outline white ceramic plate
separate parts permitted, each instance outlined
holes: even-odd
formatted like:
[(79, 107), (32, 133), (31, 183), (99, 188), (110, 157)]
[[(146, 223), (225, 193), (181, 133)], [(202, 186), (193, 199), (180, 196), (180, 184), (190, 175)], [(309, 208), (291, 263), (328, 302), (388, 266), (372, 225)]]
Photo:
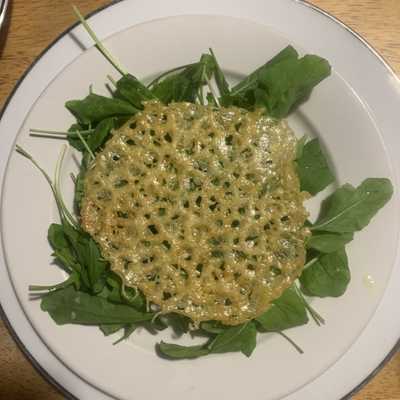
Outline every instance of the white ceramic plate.
[[(311, 324), (290, 331), (290, 336), (303, 347), (305, 354), (300, 356), (278, 336), (261, 335), (255, 352), (249, 360), (239, 354), (216, 355), (193, 361), (170, 362), (156, 357), (153, 344), (162, 338), (139, 332), (129, 341), (115, 347), (110, 344), (116, 337), (106, 338), (95, 328), (75, 326), (57, 327), (47, 315), (40, 311), (38, 302), (29, 300), (28, 285), (61, 281), (62, 272), (51, 264), (50, 249), (46, 240), (47, 226), (58, 217), (51, 194), (41, 176), (23, 159), (12, 151), (15, 140), (30, 151), (46, 170), (53, 171), (60, 148), (59, 142), (46, 139), (35, 139), (28, 136), (29, 127), (64, 130), (73, 119), (63, 107), (65, 100), (86, 96), (90, 82), (96, 92), (103, 93), (106, 74), (118, 75), (94, 48), (84, 51), (92, 44), (81, 27), (76, 27), (59, 38), (39, 59), (20, 83), (10, 98), (1, 118), (0, 172), (2, 181), (1, 228), (2, 240), (0, 278), (0, 300), (10, 325), (30, 356), (52, 380), (72, 395), (79, 398), (159, 399), (166, 396), (180, 400), (223, 397), (234, 400), (252, 396), (267, 400), (284, 399), (289, 400), (340, 399), (371, 374), (395, 345), (400, 335), (400, 320), (395, 311), (400, 299), (400, 267), (397, 259), (399, 222), (398, 173), (400, 160), (397, 154), (400, 99), (399, 84), (394, 75), (379, 57), (358, 37), (337, 21), (303, 2), (290, 0), (250, 0), (190, 1), (176, 0), (143, 2), (132, 0), (118, 3), (91, 16), (90, 23), (112, 52), (138, 77), (144, 79), (171, 67), (194, 61), (211, 45), (232, 81), (260, 65), (289, 43), (303, 52), (320, 54), (331, 62), (334, 73), (316, 89), (311, 98), (289, 121), (298, 134), (318, 135), (327, 149), (339, 182), (358, 184), (366, 177), (390, 177), (396, 188), (394, 198), (348, 248), (353, 279), (345, 296), (338, 299), (313, 300), (313, 304), (328, 322), (322, 329)], [(76, 166), (70, 153), (64, 172), (65, 195), (71, 197), (72, 188), (67, 175)], [(365, 285), (366, 275), (374, 277), (375, 286)]]

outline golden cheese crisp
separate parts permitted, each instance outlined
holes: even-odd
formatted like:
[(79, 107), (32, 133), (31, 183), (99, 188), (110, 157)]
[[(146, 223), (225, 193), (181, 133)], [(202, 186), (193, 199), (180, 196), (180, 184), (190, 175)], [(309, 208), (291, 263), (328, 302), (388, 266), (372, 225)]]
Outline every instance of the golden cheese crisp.
[(159, 307), (162, 313), (174, 312), (189, 316), (195, 324), (208, 320), (216, 320), (228, 325), (236, 325), (257, 317), (300, 276), (305, 260), (305, 242), (310, 232), (304, 226), (307, 216), (303, 203), (307, 195), (301, 192), (294, 164), (296, 138), (285, 121), (278, 121), (264, 116), (262, 111), (249, 112), (235, 107), (223, 108), (187, 103), (174, 103), (167, 106), (157, 102), (148, 102), (142, 111), (116, 131), (96, 158), (85, 179), (85, 190), (81, 212), (82, 227), (99, 243), (103, 255), (110, 263), (111, 269), (121, 277), (125, 285), (140, 289), (149, 301)]

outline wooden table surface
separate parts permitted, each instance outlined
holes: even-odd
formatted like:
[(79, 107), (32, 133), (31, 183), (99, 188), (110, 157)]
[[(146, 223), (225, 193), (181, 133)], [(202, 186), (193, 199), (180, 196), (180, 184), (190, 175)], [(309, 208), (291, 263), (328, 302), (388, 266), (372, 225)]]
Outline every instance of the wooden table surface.
[[(75, 18), (71, 11), (70, 2), (63, 0), (11, 0), (11, 12), (7, 25), (0, 34), (0, 109), (19, 77), (42, 50), (58, 35), (74, 22)], [(312, 0), (311, 2), (339, 18), (368, 40), (384, 57), (400, 76), (400, 0)], [(0, 399), (19, 400), (50, 400), (62, 399), (61, 395), (41, 377), (26, 359), (16, 345), (0, 320)], [(400, 400), (400, 354), (397, 354), (374, 379), (355, 396), (354, 400)], [(110, 2), (103, 0), (75, 0), (74, 2), (84, 14)]]

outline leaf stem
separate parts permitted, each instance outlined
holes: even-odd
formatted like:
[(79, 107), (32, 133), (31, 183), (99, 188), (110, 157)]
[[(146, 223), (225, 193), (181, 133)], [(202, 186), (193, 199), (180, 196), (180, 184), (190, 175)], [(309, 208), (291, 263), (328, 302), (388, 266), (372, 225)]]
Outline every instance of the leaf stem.
[[(36, 161), (27, 151), (17, 144), (16, 147), (16, 151), (23, 156), (29, 160), (42, 174), (48, 183), (51, 189), (54, 196), (62, 224), (66, 222), (71, 214), (69, 212), (66, 208), (64, 204), (57, 191), (56, 187), (47, 173)], [(72, 217), (71, 223), (75, 226), (78, 226)]]
[(296, 283), (295, 282), (294, 286), (297, 293), (301, 299), (308, 312), (309, 312), (315, 323), (319, 326), (326, 324), (324, 319), (317, 311), (313, 309), (309, 303), (308, 303), (300, 289), (298, 287)]
[(114, 78), (110, 75), (107, 75), (107, 79), (111, 82), (114, 87), (117, 88), (117, 83)]
[(58, 161), (57, 161), (55, 173), (54, 184), (55, 190), (57, 194), (58, 200), (60, 203), (64, 214), (69, 223), (75, 227), (78, 227), (78, 223), (77, 223), (72, 215), (69, 211), (64, 202), (60, 186), (60, 184), (61, 168), (63, 163), (67, 147), (66, 145), (63, 145)]
[(311, 231), (319, 230), (323, 230), (323, 228), (342, 216), (343, 215), (350, 210), (356, 207), (365, 200), (365, 196), (359, 200), (351, 205), (345, 208), (340, 212), (329, 219), (311, 227), (310, 228)]
[(293, 340), (281, 331), (278, 331), (280, 332), (276, 332), (280, 335), (285, 339), (301, 354), (305, 353), (304, 352), (300, 346), (296, 344)]
[(67, 287), (75, 281), (75, 276), (71, 275), (67, 280), (58, 284), (52, 285), (29, 285), (29, 291), (48, 291), (55, 290)]
[(95, 156), (94, 154), (88, 145), (86, 141), (80, 133), (78, 130), (77, 132), (76, 132), (80, 140), (88, 153), (92, 159), (93, 160), (95, 160)]
[(74, 4), (72, 7), (74, 12), (80, 21), (87, 32), (95, 43), (96, 47), (103, 55), (117, 70), (119, 72), (123, 75), (127, 75), (127, 71), (122, 67), (100, 41), (85, 19), (82, 15), (77, 7)]
[(206, 79), (207, 85), (209, 89), (214, 101), (218, 108), (219, 106), (220, 108), (220, 104), (218, 98), (218, 97), (213, 87), (212, 86), (210, 81), (206, 75)]
[[(49, 135), (62, 136), (77, 136), (76, 131), (75, 132), (61, 131), (48, 130), (36, 129), (31, 128), (29, 131), (31, 136), (36, 136), (35, 134)], [(87, 130), (82, 130), (78, 131), (83, 135), (86, 135), (91, 134), (94, 130), (95, 129), (91, 129)]]
[(303, 270), (304, 270), (312, 265), (316, 262), (318, 261), (318, 257), (315, 257), (313, 258), (304, 265)]

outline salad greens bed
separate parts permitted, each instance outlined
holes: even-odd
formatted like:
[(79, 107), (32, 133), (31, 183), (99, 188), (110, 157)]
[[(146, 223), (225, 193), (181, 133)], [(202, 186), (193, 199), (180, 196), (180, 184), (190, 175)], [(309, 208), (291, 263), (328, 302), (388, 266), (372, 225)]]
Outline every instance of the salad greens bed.
[[(318, 219), (309, 225), (312, 235), (307, 243), (307, 262), (299, 281), (283, 293), (266, 312), (254, 320), (237, 326), (225, 326), (216, 321), (203, 322), (197, 330), (191, 330), (189, 318), (177, 314), (161, 315), (154, 311), (140, 292), (123, 285), (121, 279), (111, 271), (108, 262), (102, 258), (96, 242), (80, 227), (78, 219), (65, 207), (60, 191), (59, 176), (63, 153), (58, 164), (54, 183), (26, 151), (17, 145), (17, 151), (30, 160), (45, 176), (53, 192), (60, 215), (60, 223), (51, 224), (48, 231), (48, 240), (53, 249), (54, 262), (69, 274), (67, 281), (51, 286), (30, 286), (30, 291), (41, 297), (41, 309), (49, 314), (57, 324), (78, 324), (98, 326), (105, 336), (124, 331), (120, 340), (128, 338), (140, 325), (153, 333), (170, 326), (178, 336), (190, 331), (191, 335), (205, 337), (205, 344), (186, 346), (161, 342), (157, 346), (157, 353), (171, 359), (194, 358), (213, 353), (238, 352), (250, 356), (256, 346), (257, 332), (269, 332), (281, 334), (301, 352), (300, 348), (283, 333), (287, 329), (306, 324), (311, 316), (318, 325), (325, 322), (308, 303), (305, 296), (334, 297), (343, 295), (350, 281), (350, 273), (345, 247), (353, 239), (354, 233), (365, 227), (377, 212), (392, 197), (392, 185), (388, 179), (368, 178), (357, 187), (346, 184), (338, 188), (323, 201)], [(78, 215), (83, 192), (83, 179), (92, 161), (110, 136), (112, 130), (118, 127), (143, 108), (142, 101), (158, 100), (166, 104), (173, 102), (188, 102), (211, 103), (216, 107), (233, 105), (252, 110), (262, 107), (270, 117), (284, 118), (309, 97), (314, 86), (330, 75), (330, 65), (326, 60), (315, 55), (300, 57), (294, 48), (289, 46), (233, 87), (228, 84), (213, 52), (202, 55), (199, 61), (163, 73), (147, 86), (121, 67), (98, 40), (77, 9), (74, 10), (102, 53), (123, 76), (117, 81), (111, 80), (114, 87), (111, 98), (91, 93), (85, 99), (67, 101), (66, 107), (77, 119), (66, 133), (32, 129), (32, 136), (64, 135), (70, 145), (82, 153), (80, 172), (74, 179), (75, 187), (74, 211)], [(302, 189), (314, 196), (334, 182), (335, 178), (323, 153), (318, 139), (308, 140), (304, 137), (298, 141), (296, 166)], [(211, 79), (215, 82), (219, 94), (212, 88)]]

